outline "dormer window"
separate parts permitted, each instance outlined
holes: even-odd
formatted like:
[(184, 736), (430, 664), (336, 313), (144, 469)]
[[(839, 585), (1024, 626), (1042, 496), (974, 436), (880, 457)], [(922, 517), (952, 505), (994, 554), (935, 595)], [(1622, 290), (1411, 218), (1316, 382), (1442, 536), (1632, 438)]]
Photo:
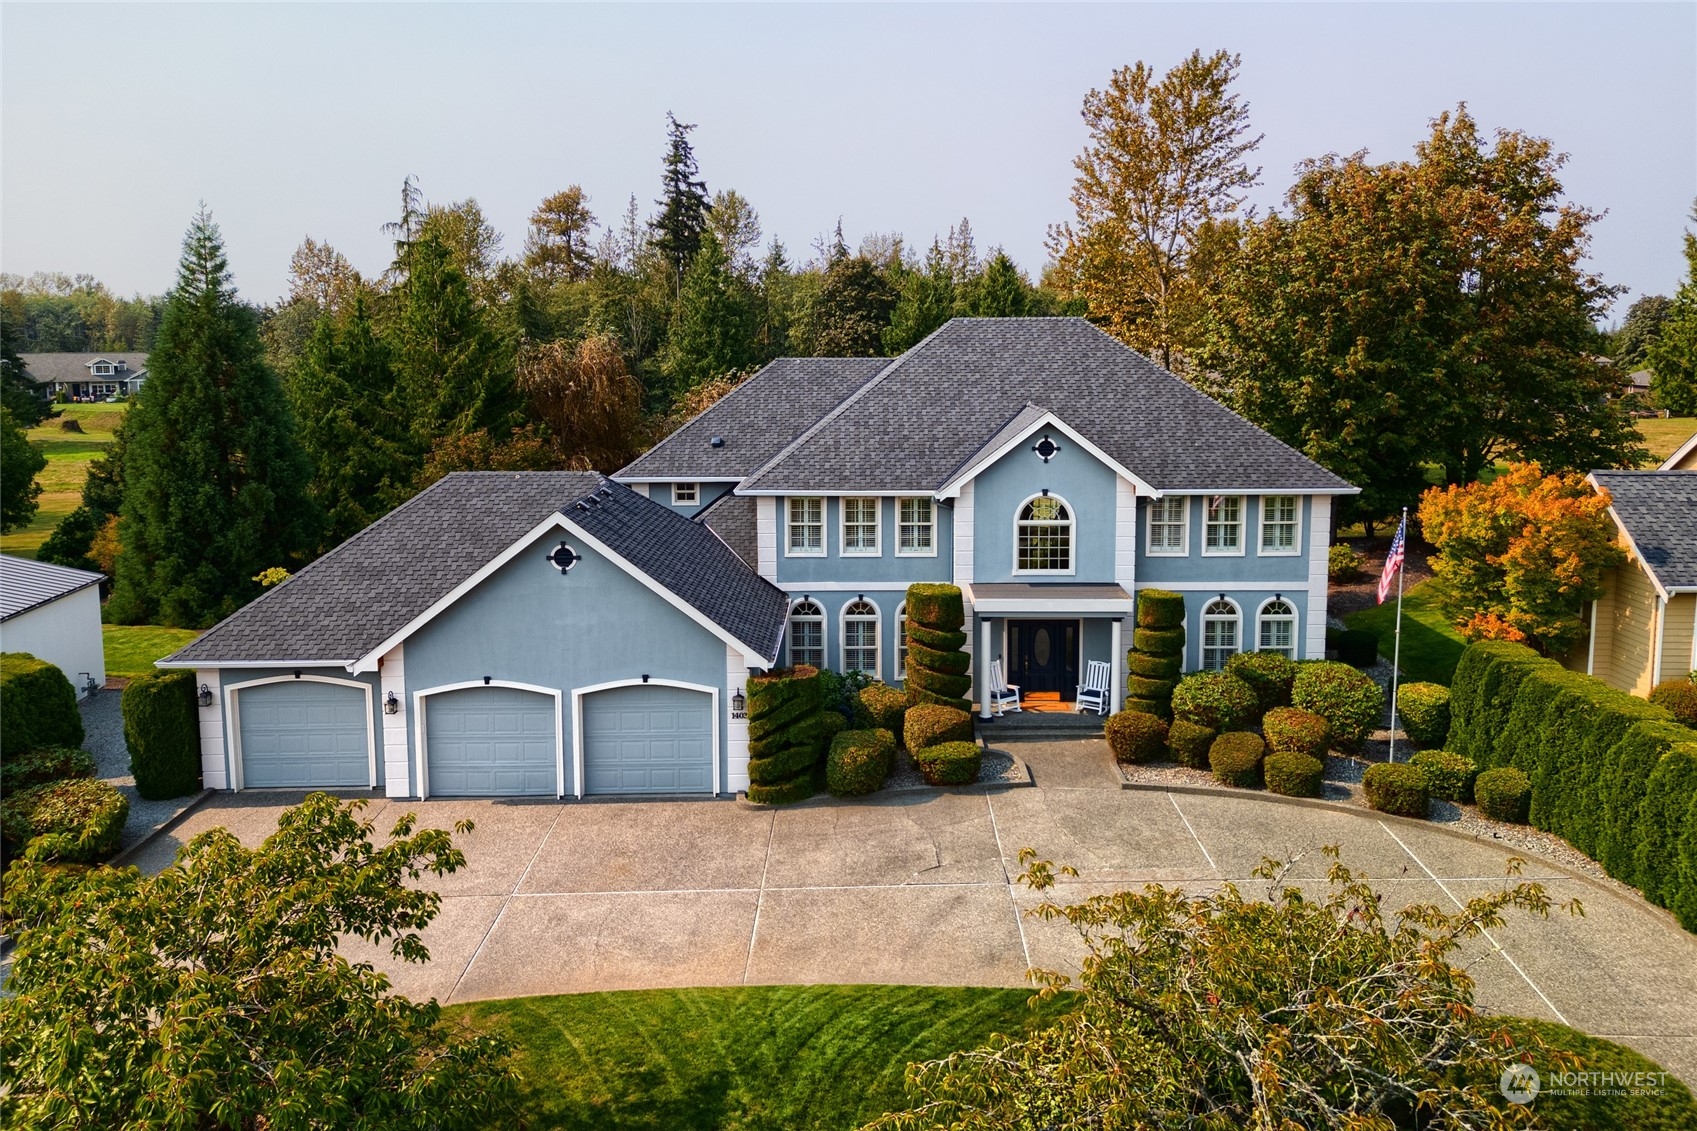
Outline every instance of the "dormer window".
[(673, 505), (696, 505), (699, 498), (698, 485), (694, 483), (678, 483), (673, 485)]
[(108, 362), (97, 362), (92, 367), (92, 373), (96, 376), (109, 376), (113, 374), (114, 368), (112, 364)]

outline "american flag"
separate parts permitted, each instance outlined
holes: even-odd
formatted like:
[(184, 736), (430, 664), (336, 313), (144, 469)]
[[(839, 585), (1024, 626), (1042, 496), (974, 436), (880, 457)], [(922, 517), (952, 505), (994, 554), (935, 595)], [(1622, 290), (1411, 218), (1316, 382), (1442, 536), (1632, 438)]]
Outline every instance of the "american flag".
[(1405, 512), (1398, 527), (1381, 574), (1378, 587), (1378, 603), (1383, 604), (1399, 572), (1403, 566), (1406, 544), (1406, 528), (1407, 516)]

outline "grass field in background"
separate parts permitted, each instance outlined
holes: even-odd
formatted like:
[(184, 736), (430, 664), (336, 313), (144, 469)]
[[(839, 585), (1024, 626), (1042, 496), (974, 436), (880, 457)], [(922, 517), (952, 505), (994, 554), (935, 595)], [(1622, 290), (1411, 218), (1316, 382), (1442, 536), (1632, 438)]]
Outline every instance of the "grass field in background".
[(151, 626), (123, 626), (102, 624), (104, 658), (107, 677), (134, 677), (152, 669), (153, 662), (182, 647), (200, 635), (199, 631)]
[[(1429, 580), (1407, 590), (1403, 595), (1400, 668), (1409, 679), (1449, 685), (1466, 644), (1438, 603), (1442, 582)], [(1397, 603), (1393, 597), (1384, 603), (1345, 615), (1343, 619), (1350, 628), (1371, 630), (1379, 635), (1379, 653), (1390, 659), (1394, 648)]]
[(1647, 448), (1657, 464), (1661, 463), (1697, 431), (1697, 418), (1691, 417), (1648, 418), (1637, 421), (1636, 426)]
[[(120, 425), (128, 404), (100, 404), (55, 405), (61, 416), (47, 420), (27, 431), (28, 439), (46, 455), (48, 463), (37, 478), (43, 489), (37, 513), (28, 525), (0, 536), (0, 552), (31, 559), (56, 525), (81, 503), (81, 494), (90, 462), (104, 454), (115, 441), (114, 430)], [(75, 419), (83, 429), (81, 433), (64, 430), (61, 422), (66, 419)]]

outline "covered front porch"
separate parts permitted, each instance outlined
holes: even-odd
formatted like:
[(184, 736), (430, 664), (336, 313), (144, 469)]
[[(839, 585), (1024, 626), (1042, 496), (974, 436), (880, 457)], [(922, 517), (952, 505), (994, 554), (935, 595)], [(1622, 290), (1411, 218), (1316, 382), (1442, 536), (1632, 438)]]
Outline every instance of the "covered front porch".
[(1019, 687), (1027, 712), (1071, 712), (1091, 661), (1109, 664), (1110, 711), (1119, 711), (1124, 699), (1124, 623), (1134, 612), (1133, 597), (1121, 585), (1110, 583), (981, 583), (962, 586), (971, 614), (974, 649), (974, 706), (981, 721), (1000, 715), (984, 690), (992, 685), (990, 663), (1001, 660), (1006, 683)]

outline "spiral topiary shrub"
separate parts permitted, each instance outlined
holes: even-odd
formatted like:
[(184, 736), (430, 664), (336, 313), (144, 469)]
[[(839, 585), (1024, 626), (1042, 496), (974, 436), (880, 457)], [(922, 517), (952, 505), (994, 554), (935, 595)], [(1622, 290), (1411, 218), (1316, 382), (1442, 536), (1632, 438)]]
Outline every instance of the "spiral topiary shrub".
[(982, 752), (974, 741), (950, 741), (928, 747), (916, 753), (915, 758), (927, 783), (936, 786), (963, 785), (976, 781), (981, 768)]
[(814, 793), (816, 770), (829, 739), (847, 725), (841, 714), (823, 709), (825, 687), (818, 670), (804, 664), (751, 677), (747, 684), (750, 743), (748, 800), (762, 803), (785, 803), (804, 799)]
[(1195, 673), (1187, 676), (1179, 682), (1173, 693), (1172, 708), (1175, 717), (1222, 732), (1242, 730), (1254, 722), (1258, 714), (1258, 703), (1254, 691), (1243, 681), (1221, 671)]
[(896, 747), (894, 736), (888, 729), (845, 730), (833, 738), (826, 758), (826, 780), (828, 792), (836, 796), (855, 796), (873, 793), (882, 788), (891, 768)]
[(904, 718), (904, 732), (907, 749), (916, 755), (928, 747), (950, 742), (973, 741), (973, 728), (970, 714), (957, 708), (935, 704), (921, 704), (908, 709)]
[(1158, 589), (1148, 589), (1138, 592), (1132, 647), (1127, 656), (1127, 708), (1167, 719), (1172, 717), (1170, 701), (1182, 669), (1185, 644), (1185, 602), (1182, 594)]
[(91, 778), (74, 778), (28, 788), (0, 802), (0, 837), (4, 838), (8, 857), (22, 851), (37, 859), (66, 863), (91, 864), (102, 862), (118, 850), (129, 809), (128, 799), (109, 783)]
[(125, 738), (138, 794), (147, 799), (167, 799), (195, 793), (201, 788), (198, 709), (196, 699), (196, 677), (190, 670), (154, 670), (133, 679), (123, 692), (121, 703)]
[(968, 712), (972, 706), (966, 697), (972, 686), (971, 657), (961, 650), (967, 635), (961, 631), (965, 618), (963, 596), (958, 586), (933, 583), (918, 583), (907, 588), (906, 615), (908, 653), (905, 684), (915, 703), (940, 705)]
[(1267, 754), (1262, 765), (1267, 791), (1285, 796), (1315, 798), (1321, 795), (1324, 770), (1324, 764), (1318, 759), (1302, 753), (1282, 752)]
[(94, 777), (95, 765), (92, 754), (85, 749), (57, 746), (50, 746), (27, 751), (0, 764), (0, 796), (7, 796), (27, 788), (55, 781)]
[(910, 705), (906, 692), (882, 683), (872, 683), (860, 691), (860, 700), (871, 720), (872, 728), (888, 730), (894, 735), (899, 746), (902, 736), (903, 716)]
[(1474, 781), (1474, 797), (1480, 812), (1495, 820), (1514, 823), (1525, 823), (1532, 795), (1530, 780), (1522, 771), (1512, 767), (1499, 767), (1481, 772)]
[(1291, 707), (1280, 707), (1267, 712), (1262, 721), (1263, 731), (1269, 750), (1281, 753), (1297, 753), (1322, 760), (1330, 749), (1331, 731), (1325, 718), (1313, 712)]
[(1697, 684), (1691, 675), (1663, 681), (1650, 692), (1649, 701), (1667, 710), (1679, 722), (1689, 727), (1697, 728)]
[(1410, 759), (1410, 764), (1420, 769), (1429, 796), (1455, 802), (1468, 803), (1474, 801), (1474, 784), (1479, 770), (1472, 761), (1459, 754), (1442, 750), (1421, 750)]
[(1176, 680), (1181, 673), (1183, 659), (1182, 655), (1163, 656), (1140, 652), (1134, 649), (1129, 652), (1127, 657), (1128, 673), (1133, 676), (1157, 680)]
[(1425, 682), (1415, 682), (1402, 685), (1398, 690), (1396, 707), (1399, 720), (1411, 743), (1422, 748), (1440, 748), (1447, 738), (1450, 725), (1450, 690), (1442, 685)]
[(1184, 626), (1186, 618), (1185, 598), (1182, 593), (1151, 588), (1139, 591), (1137, 595), (1136, 627), (1150, 629), (1168, 629)]
[(1158, 716), (1141, 711), (1123, 710), (1107, 718), (1104, 726), (1106, 739), (1118, 762), (1129, 764), (1153, 762), (1160, 759), (1167, 754), (1168, 724)]
[(1259, 712), (1264, 713), (1271, 709), (1289, 706), (1293, 682), (1297, 673), (1297, 664), (1282, 653), (1272, 652), (1246, 652), (1229, 657), (1224, 670), (1249, 685), (1256, 695)]
[(1344, 663), (1322, 661), (1301, 664), (1292, 689), (1292, 706), (1320, 715), (1326, 719), (1335, 742), (1343, 749), (1355, 751), (1379, 723), (1384, 709), (1384, 691), (1368, 676)]
[(1262, 764), (1265, 748), (1263, 739), (1252, 732), (1237, 731), (1220, 734), (1213, 742), (1209, 750), (1209, 766), (1216, 780), (1228, 785), (1244, 788), (1258, 788), (1262, 781)]
[(1209, 750), (1218, 733), (1212, 728), (1192, 723), (1182, 719), (1174, 719), (1168, 727), (1168, 746), (1175, 760), (1185, 766), (1195, 769), (1205, 770), (1209, 768)]
[(32, 748), (52, 745), (78, 747), (84, 740), (84, 731), (74, 688), (59, 668), (28, 653), (0, 653), (0, 757), (9, 758)]
[(1423, 818), (1427, 816), (1428, 796), (1423, 773), (1420, 768), (1408, 763), (1378, 763), (1369, 767), (1363, 777), (1363, 789), (1369, 805), (1374, 810), (1400, 816)]

